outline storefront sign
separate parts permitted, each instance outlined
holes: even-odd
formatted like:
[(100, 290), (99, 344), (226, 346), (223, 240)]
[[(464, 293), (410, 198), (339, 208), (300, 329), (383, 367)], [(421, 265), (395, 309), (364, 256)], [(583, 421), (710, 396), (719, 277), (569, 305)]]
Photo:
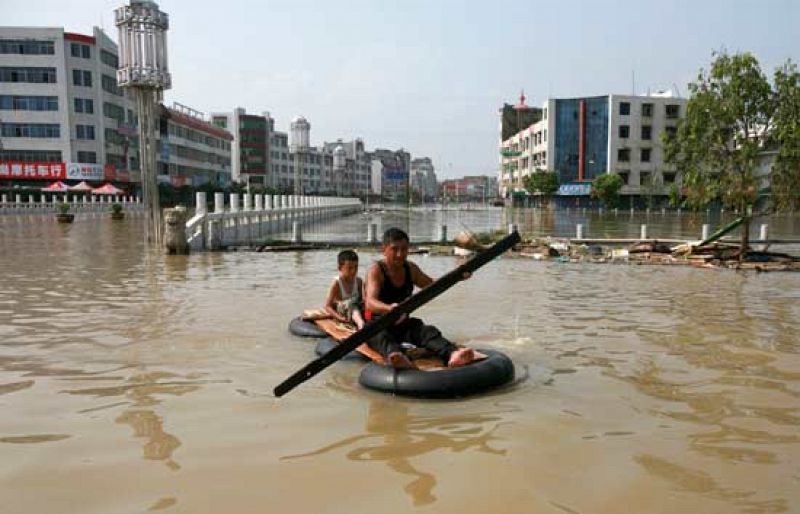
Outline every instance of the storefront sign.
[(67, 173), (66, 178), (69, 180), (80, 180), (101, 181), (105, 179), (105, 173), (102, 165), (85, 163), (67, 163)]
[(557, 193), (557, 195), (562, 196), (589, 196), (591, 193), (591, 183), (569, 183), (565, 184), (561, 184)]
[(37, 180), (60, 180), (66, 178), (66, 168), (65, 163), (59, 162), (28, 162), (0, 161), (0, 179)]

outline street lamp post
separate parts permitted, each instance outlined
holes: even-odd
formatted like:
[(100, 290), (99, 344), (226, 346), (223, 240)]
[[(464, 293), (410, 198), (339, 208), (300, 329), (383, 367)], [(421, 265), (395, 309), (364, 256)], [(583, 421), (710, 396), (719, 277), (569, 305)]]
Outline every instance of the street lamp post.
[(168, 15), (160, 10), (155, 2), (140, 0), (131, 0), (129, 5), (115, 9), (115, 22), (119, 30), (119, 52), (120, 58), (117, 80), (119, 86), (132, 90), (136, 99), (139, 122), (139, 146), (143, 199), (146, 209), (145, 240), (160, 246), (162, 235), (160, 201), (156, 178), (156, 134), (158, 119), (157, 108), (163, 96), (163, 90), (171, 88), (171, 77), (168, 70), (166, 36), (169, 24)]

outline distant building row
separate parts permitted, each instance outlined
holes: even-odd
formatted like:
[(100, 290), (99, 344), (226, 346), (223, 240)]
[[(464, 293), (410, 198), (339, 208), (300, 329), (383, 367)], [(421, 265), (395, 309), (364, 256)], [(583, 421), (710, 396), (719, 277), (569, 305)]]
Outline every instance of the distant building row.
[[(61, 28), (0, 27), (0, 184), (52, 179), (107, 180), (136, 185), (140, 180), (135, 102), (117, 84), (115, 73), (118, 66), (117, 46), (103, 31), (95, 27), (91, 36), (66, 32)], [(413, 159), (405, 149), (367, 151), (363, 140), (327, 142), (318, 147), (310, 146), (310, 123), (300, 116), (291, 122), (291, 134), (275, 130), (275, 120), (266, 112), (256, 116), (240, 108), (226, 113), (214, 113), (208, 118), (200, 112), (177, 103), (160, 111), (158, 168), (159, 180), (178, 186), (210, 183), (222, 187), (232, 182), (314, 194), (406, 196), (410, 193), (422, 198), (434, 198), (438, 194), (434, 168), (429, 158)]]

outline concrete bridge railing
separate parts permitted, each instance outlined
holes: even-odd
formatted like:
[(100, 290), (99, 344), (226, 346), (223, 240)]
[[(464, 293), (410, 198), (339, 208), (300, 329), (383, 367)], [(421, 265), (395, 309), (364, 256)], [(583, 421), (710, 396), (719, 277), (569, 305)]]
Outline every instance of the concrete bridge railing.
[(26, 195), (18, 194), (13, 195), (3, 194), (0, 198), (0, 214), (36, 214), (57, 212), (57, 205), (61, 203), (69, 203), (71, 213), (90, 212), (104, 212), (110, 210), (110, 204), (117, 203), (122, 205), (124, 210), (140, 210), (144, 208), (140, 198), (133, 196), (83, 195), (67, 194), (30, 194)]
[(233, 245), (253, 244), (265, 240), (272, 234), (289, 231), (302, 224), (320, 220), (331, 219), (358, 212), (363, 208), (361, 201), (356, 198), (326, 197), (289, 195), (252, 195), (228, 194), (229, 200), (226, 206), (224, 193), (214, 193), (214, 212), (207, 212), (207, 197), (205, 192), (196, 192), (196, 214), (186, 222), (186, 236), (190, 249), (194, 251), (206, 249), (212, 250)]

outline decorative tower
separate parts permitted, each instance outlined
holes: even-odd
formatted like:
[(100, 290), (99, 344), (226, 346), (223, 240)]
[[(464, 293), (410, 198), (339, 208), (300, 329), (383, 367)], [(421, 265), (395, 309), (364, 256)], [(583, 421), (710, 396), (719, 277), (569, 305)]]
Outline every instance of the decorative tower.
[(290, 149), (294, 155), (294, 195), (303, 195), (303, 180), (301, 167), (304, 166), (309, 148), (310, 134), (310, 124), (303, 116), (299, 116), (291, 121), (291, 140)]
[(157, 108), (161, 101), (164, 90), (171, 88), (171, 78), (168, 70), (166, 36), (169, 24), (168, 15), (160, 11), (155, 1), (131, 0), (129, 5), (115, 9), (115, 22), (119, 30), (119, 68), (117, 72), (118, 86), (132, 90), (136, 99), (139, 125), (140, 164), (143, 195), (147, 218), (145, 233), (146, 241), (160, 245), (162, 238), (161, 213), (159, 195), (156, 179), (156, 133), (158, 120)]
[(342, 145), (337, 145), (333, 152), (333, 165), (334, 179), (336, 187), (336, 196), (343, 196), (346, 194), (345, 187), (346, 163), (346, 152)]

